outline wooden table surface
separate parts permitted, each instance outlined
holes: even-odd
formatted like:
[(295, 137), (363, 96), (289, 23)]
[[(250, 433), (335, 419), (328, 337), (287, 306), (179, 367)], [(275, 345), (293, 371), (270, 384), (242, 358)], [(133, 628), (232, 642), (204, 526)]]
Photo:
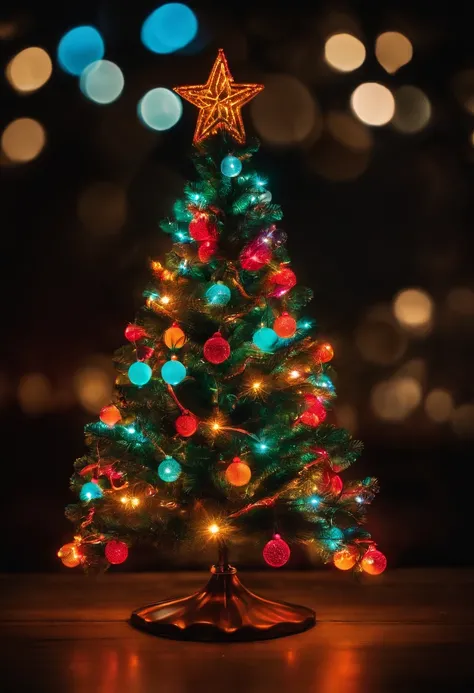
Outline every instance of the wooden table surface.
[(77, 574), (0, 576), (0, 692), (5, 693), (25, 691), (36, 693), (194, 693), (220, 691), (226, 693), (310, 693), (455, 693), (474, 690), (474, 616), (473, 603), (474, 570), (397, 570), (359, 584), (348, 575), (333, 570), (306, 573), (276, 572), (238, 574), (245, 585), (263, 596), (303, 604), (316, 609), (318, 622), (314, 629), (298, 635), (263, 642), (228, 644), (206, 644), (163, 640), (132, 629), (125, 621), (135, 607), (166, 598), (181, 596), (197, 589), (208, 579), (204, 573), (118, 574), (112, 572), (94, 579)]

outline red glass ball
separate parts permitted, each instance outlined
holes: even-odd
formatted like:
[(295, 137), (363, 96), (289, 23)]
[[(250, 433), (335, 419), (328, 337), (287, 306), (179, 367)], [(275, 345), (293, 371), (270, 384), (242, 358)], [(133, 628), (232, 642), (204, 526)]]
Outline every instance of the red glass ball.
[(361, 561), (361, 566), (364, 571), (365, 572), (373, 576), (381, 574), (386, 569), (387, 565), (387, 559), (383, 553), (374, 548), (369, 548), (364, 555)]
[(320, 425), (321, 421), (317, 413), (313, 412), (312, 409), (309, 409), (300, 416), (299, 421), (305, 425), (315, 428)]
[(149, 359), (153, 356), (154, 351), (153, 347), (151, 347), (144, 345), (139, 345), (137, 348), (137, 360), (140, 361), (145, 361)]
[(189, 235), (195, 240), (200, 242), (218, 238), (217, 237), (217, 226), (204, 214), (199, 214), (189, 223)]
[(229, 358), (231, 351), (229, 343), (221, 336), (220, 332), (216, 332), (213, 336), (205, 342), (203, 350), (205, 359), (211, 363), (216, 365), (224, 362)]
[(198, 419), (192, 414), (183, 414), (176, 419), (175, 424), (176, 429), (179, 434), (184, 437), (188, 437), (193, 435), (196, 431), (198, 426)]
[(198, 250), (198, 257), (201, 262), (206, 263), (213, 257), (217, 250), (217, 242), (210, 240), (200, 243)]
[(317, 396), (311, 393), (306, 393), (304, 396), (304, 400), (308, 407), (309, 408), (310, 408), (315, 404), (319, 401), (318, 400)]
[(112, 564), (121, 564), (127, 559), (128, 555), (128, 546), (124, 542), (117, 540), (111, 540), (106, 544), (105, 551), (105, 555), (108, 561)]
[(296, 333), (297, 325), (296, 320), (292, 316), (285, 312), (274, 321), (273, 329), (279, 337), (284, 338), (291, 338)]
[(271, 249), (269, 245), (259, 240), (258, 240), (251, 243), (243, 249), (240, 255), (240, 262), (243, 269), (249, 271), (257, 271), (266, 265), (271, 261), (272, 255)]
[(101, 409), (99, 416), (100, 419), (103, 423), (112, 428), (113, 426), (121, 420), (121, 415), (119, 409), (114, 405), (107, 405)]
[(263, 550), (263, 556), (266, 563), (270, 566), (276, 568), (281, 567), (287, 563), (290, 557), (290, 549), (287, 543), (283, 540), (281, 538), (279, 534), (275, 534), (272, 539), (265, 546)]
[(332, 345), (328, 343), (323, 343), (317, 347), (314, 353), (314, 358), (316, 362), (321, 363), (326, 363), (332, 360), (334, 356), (334, 351)]
[(272, 275), (270, 278), (270, 283), (276, 285), (270, 294), (270, 296), (281, 297), (287, 293), (292, 287), (296, 285), (297, 281), (295, 273), (289, 268), (284, 267)]
[(129, 324), (125, 330), (125, 336), (127, 340), (131, 342), (135, 342), (147, 336), (146, 330), (142, 327), (138, 325), (133, 324)]
[(318, 399), (315, 400), (317, 401), (310, 405), (310, 411), (318, 416), (320, 423), (321, 423), (325, 420), (327, 416), (327, 412), (323, 405)]

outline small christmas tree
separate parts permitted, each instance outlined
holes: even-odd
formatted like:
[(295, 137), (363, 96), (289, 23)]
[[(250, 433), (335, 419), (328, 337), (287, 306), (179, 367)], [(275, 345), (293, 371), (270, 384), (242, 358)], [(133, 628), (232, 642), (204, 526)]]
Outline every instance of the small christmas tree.
[[(102, 409), (99, 421), (85, 426), (89, 453), (77, 461), (71, 487), (80, 500), (66, 509), (77, 530), (73, 541), (58, 552), (65, 566), (103, 567), (124, 562), (136, 542), (147, 542), (158, 547), (189, 540), (197, 544), (215, 542), (219, 555), (211, 581), (224, 576), (228, 582), (205, 588), (208, 601), (227, 590), (240, 605), (235, 613), (214, 615), (214, 635), (193, 632), (195, 637), (214, 637), (217, 632), (252, 637), (267, 637), (310, 626), (315, 615), (307, 609), (269, 602), (249, 593), (240, 584), (228, 562), (227, 548), (247, 538), (260, 542), (265, 563), (276, 568), (288, 563), (292, 543), (310, 544), (338, 568), (379, 574), (387, 564), (363, 525), (367, 508), (378, 488), (374, 477), (344, 484), (339, 474), (355, 461), (363, 447), (348, 432), (330, 423), (330, 409), (335, 396), (330, 363), (333, 357), (332, 345), (319, 338), (306, 308), (313, 295), (309, 289), (299, 286), (285, 247), (286, 234), (276, 226), (282, 215), (261, 175), (253, 169), (251, 159), (258, 146), (246, 143), (240, 108), (264, 87), (257, 85), (235, 85), (221, 50), (206, 85), (176, 88), (177, 92), (200, 108), (195, 137), (194, 161), (198, 180), (186, 184), (183, 198), (174, 203), (173, 216), (160, 226), (175, 242), (165, 262), (151, 261), (152, 280), (145, 293), (145, 305), (124, 332), (129, 344), (116, 353), (117, 376), (114, 402)], [(166, 604), (180, 605), (181, 627), (163, 616), (162, 604), (134, 614), (136, 624), (158, 633), (172, 634), (169, 629), (196, 631), (208, 617), (196, 605), (196, 596)], [(182, 617), (183, 603), (195, 599), (186, 619)], [(242, 610), (242, 591), (251, 596)]]

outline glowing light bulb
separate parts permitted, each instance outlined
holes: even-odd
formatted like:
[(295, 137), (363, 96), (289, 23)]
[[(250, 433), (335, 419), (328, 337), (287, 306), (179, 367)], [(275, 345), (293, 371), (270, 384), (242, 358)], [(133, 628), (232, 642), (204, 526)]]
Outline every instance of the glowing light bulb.
[(297, 370), (292, 370), (290, 373), (290, 378), (295, 379), (299, 377), (300, 377), (300, 372)]
[(356, 502), (361, 503), (363, 502), (363, 498), (359, 496), (356, 496), (355, 499)]
[(171, 299), (169, 296), (165, 295), (166, 296), (162, 296), (160, 300), (162, 304), (167, 305), (170, 303)]
[(266, 444), (262, 443), (260, 444), (259, 445), (259, 449), (262, 451), (264, 451), (268, 449), (268, 446)]
[(133, 434), (137, 431), (136, 430), (133, 426), (131, 426), (126, 429), (128, 433)]
[(215, 522), (208, 527), (209, 534), (215, 535), (219, 533), (220, 532), (220, 528), (219, 527)]
[(310, 504), (314, 506), (316, 506), (319, 504), (320, 500), (320, 499), (315, 496), (314, 496), (310, 498)]
[(140, 501), (138, 498), (135, 497), (131, 499), (131, 503), (133, 507), (137, 507), (139, 505)]
[(122, 496), (120, 500), (122, 504), (126, 504), (128, 499), (127, 498), (126, 496)]
[(220, 428), (220, 424), (218, 422), (214, 422), (212, 425), (212, 429), (215, 431), (219, 430)]
[(252, 388), (257, 391), (258, 390), (261, 388), (262, 383), (259, 381), (257, 381), (252, 384)]

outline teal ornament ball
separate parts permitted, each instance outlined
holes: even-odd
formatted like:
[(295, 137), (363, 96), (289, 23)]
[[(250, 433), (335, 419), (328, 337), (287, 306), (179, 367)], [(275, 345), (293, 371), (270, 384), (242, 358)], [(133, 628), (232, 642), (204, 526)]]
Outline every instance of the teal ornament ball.
[(343, 542), (344, 538), (344, 534), (340, 528), (333, 526), (326, 529), (320, 537), (321, 539), (329, 550), (334, 551), (338, 550), (341, 546)]
[(267, 327), (263, 327), (256, 331), (253, 336), (253, 341), (254, 345), (258, 347), (262, 351), (267, 352), (271, 352), (276, 344), (278, 340), (278, 336), (276, 332), (272, 329)]
[(164, 381), (168, 384), (174, 386), (180, 383), (186, 376), (186, 369), (184, 365), (179, 361), (174, 359), (168, 361), (162, 366), (161, 371), (161, 375)]
[(148, 383), (152, 376), (152, 369), (148, 364), (138, 361), (131, 365), (128, 371), (128, 376), (131, 382), (139, 387), (140, 387)]
[(181, 473), (181, 465), (172, 457), (168, 456), (161, 462), (158, 468), (158, 474), (161, 480), (165, 482), (172, 482), (176, 481), (179, 477)]
[(230, 300), (231, 296), (231, 292), (229, 288), (224, 284), (219, 282), (214, 284), (207, 290), (205, 295), (208, 303), (212, 305), (226, 305)]
[(95, 482), (86, 482), (82, 487), (80, 493), (80, 499), (85, 502), (98, 499), (102, 497), (103, 493), (101, 487)]
[(221, 165), (221, 171), (224, 176), (229, 177), (235, 177), (239, 175), (242, 169), (242, 165), (241, 161), (236, 156), (228, 155), (222, 160)]

